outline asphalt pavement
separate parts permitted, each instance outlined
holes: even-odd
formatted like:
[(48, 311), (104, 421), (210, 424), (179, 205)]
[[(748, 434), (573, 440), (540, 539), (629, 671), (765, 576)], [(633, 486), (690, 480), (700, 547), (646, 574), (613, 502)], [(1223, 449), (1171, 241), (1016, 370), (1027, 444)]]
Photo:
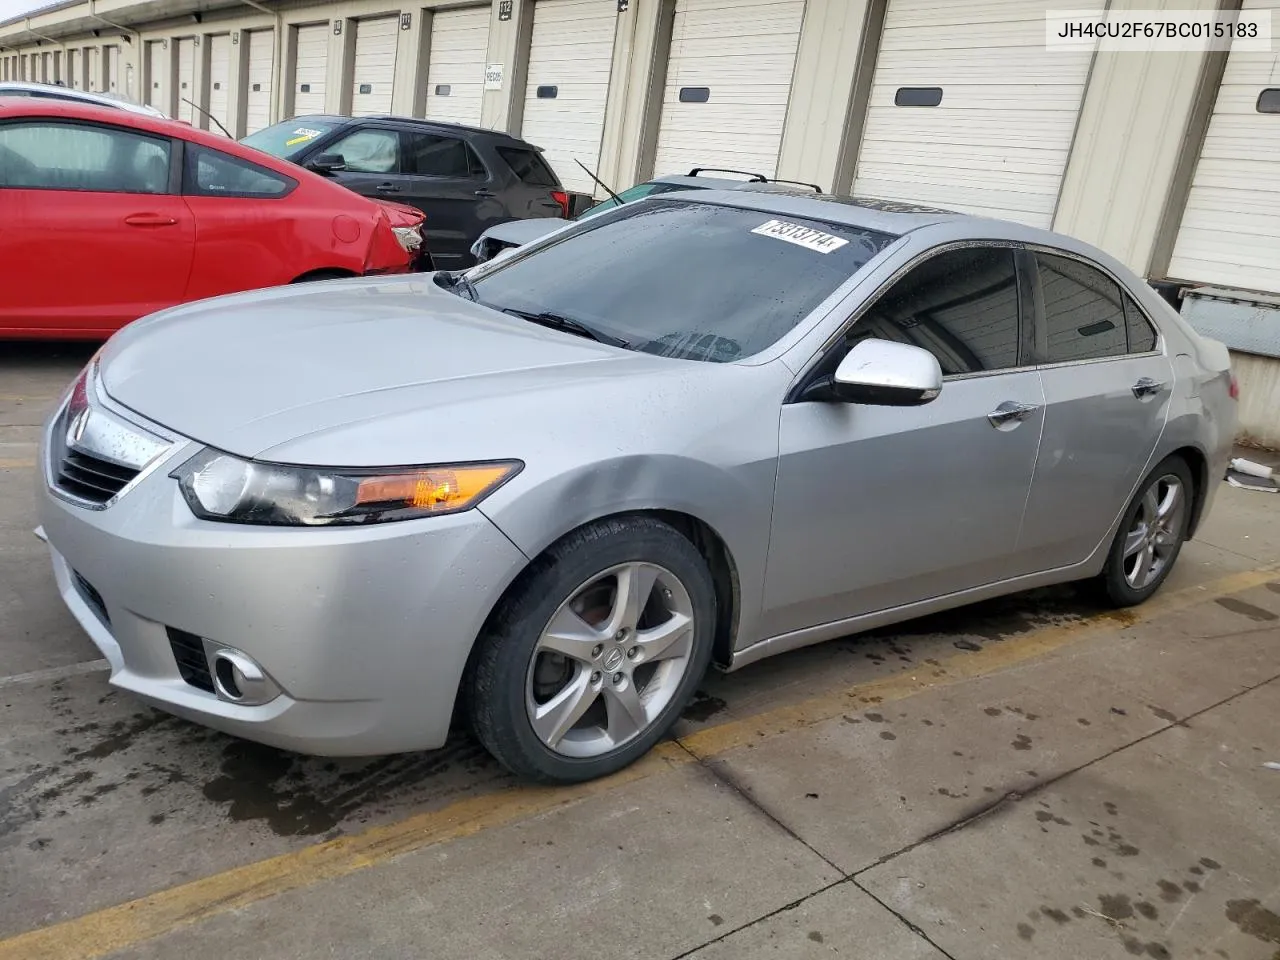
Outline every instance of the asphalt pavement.
[(1280, 960), (1280, 497), (1223, 487), (1214, 512), (1156, 599), (1133, 611), (1106, 612), (1077, 586), (1040, 590), (787, 654), (728, 676), (711, 675), (670, 740), (628, 771), (594, 784), (552, 790), (515, 783), (463, 733), (436, 752), (352, 761), (305, 758), (236, 740), (148, 709), (106, 685), (104, 664), (57, 599), (42, 545), (30, 535), (39, 419), (93, 348), (0, 346), (0, 960), (93, 958), (432, 958), (859, 958), (868, 960), (1156, 957)]

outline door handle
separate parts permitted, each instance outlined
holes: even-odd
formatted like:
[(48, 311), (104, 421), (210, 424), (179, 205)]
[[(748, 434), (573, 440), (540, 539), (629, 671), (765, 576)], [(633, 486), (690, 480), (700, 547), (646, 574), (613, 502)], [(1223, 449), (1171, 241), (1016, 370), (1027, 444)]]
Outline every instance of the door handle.
[(159, 214), (149, 213), (140, 213), (126, 216), (123, 223), (132, 226), (169, 226), (176, 225), (177, 221), (175, 218)]
[(1033, 413), (1039, 409), (1039, 405), (1008, 401), (1004, 401), (995, 410), (988, 414), (987, 418), (993, 427), (1000, 428), (1008, 426), (1015, 426), (1026, 420)]
[(1132, 387), (1132, 391), (1135, 397), (1139, 399), (1143, 399), (1158, 394), (1165, 386), (1164, 382), (1157, 381), (1149, 377), (1143, 377), (1136, 382)]
[(391, 183), (385, 183), (377, 185), (374, 189), (377, 193), (396, 193), (401, 192), (401, 187)]
[(497, 195), (492, 191), (482, 188), (474, 191), (474, 196), (482, 198), (492, 198)]

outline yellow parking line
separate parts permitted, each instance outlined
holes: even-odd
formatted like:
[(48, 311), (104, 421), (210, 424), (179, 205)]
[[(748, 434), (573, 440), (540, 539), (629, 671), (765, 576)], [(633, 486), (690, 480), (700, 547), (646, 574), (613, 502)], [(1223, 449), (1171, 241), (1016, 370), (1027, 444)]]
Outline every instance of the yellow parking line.
[(682, 765), (700, 757), (718, 755), (749, 742), (800, 729), (867, 705), (904, 699), (922, 691), (994, 673), (1068, 646), (1103, 628), (1122, 628), (1178, 612), (1213, 599), (1259, 586), (1277, 576), (1276, 567), (1269, 567), (1233, 574), (1204, 585), (1159, 595), (1137, 609), (1103, 614), (1065, 626), (1045, 628), (967, 653), (946, 658), (926, 676), (904, 673), (698, 731), (676, 743), (662, 743), (635, 765), (607, 779), (565, 788), (519, 786), (464, 800), (440, 809), (232, 869), (115, 906), (0, 941), (0, 960), (92, 960), (200, 921), (283, 893), (381, 864), (397, 856), (547, 812)]

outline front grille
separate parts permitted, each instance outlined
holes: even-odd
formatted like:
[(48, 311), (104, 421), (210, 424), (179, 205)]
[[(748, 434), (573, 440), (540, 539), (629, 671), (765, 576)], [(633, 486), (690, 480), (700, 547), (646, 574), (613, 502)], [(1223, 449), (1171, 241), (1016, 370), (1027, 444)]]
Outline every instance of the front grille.
[(86, 453), (68, 448), (57, 468), (57, 485), (64, 491), (80, 499), (97, 504), (105, 504), (140, 473), (138, 469), (118, 465)]
[(171, 627), (166, 627), (169, 642), (181, 677), (188, 684), (210, 693), (215, 693), (214, 685), (202, 639), (197, 635)]
[(110, 620), (103, 599), (98, 591), (78, 572), (72, 571), (73, 581), (78, 593), (103, 624), (110, 627)]

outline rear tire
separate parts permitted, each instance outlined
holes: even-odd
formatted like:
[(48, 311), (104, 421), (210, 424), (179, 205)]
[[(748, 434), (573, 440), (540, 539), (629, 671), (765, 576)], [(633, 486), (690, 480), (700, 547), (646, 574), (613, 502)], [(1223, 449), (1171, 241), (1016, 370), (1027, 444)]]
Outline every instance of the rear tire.
[(1103, 596), (1112, 606), (1125, 607), (1142, 603), (1157, 591), (1169, 574), (1186, 539), (1195, 495), (1194, 482), (1190, 468), (1181, 457), (1175, 455), (1167, 458), (1155, 467), (1143, 482), (1123, 515), (1104, 568), (1098, 579)]
[(606, 519), (575, 531), (549, 549), (501, 603), (478, 642), (465, 687), (468, 716), (477, 738), (500, 763), (522, 777), (546, 783), (572, 783), (594, 779), (624, 768), (647, 752), (665, 735), (690, 700), (710, 661), (715, 625), (715, 588), (707, 564), (692, 543), (669, 525), (649, 517)]

